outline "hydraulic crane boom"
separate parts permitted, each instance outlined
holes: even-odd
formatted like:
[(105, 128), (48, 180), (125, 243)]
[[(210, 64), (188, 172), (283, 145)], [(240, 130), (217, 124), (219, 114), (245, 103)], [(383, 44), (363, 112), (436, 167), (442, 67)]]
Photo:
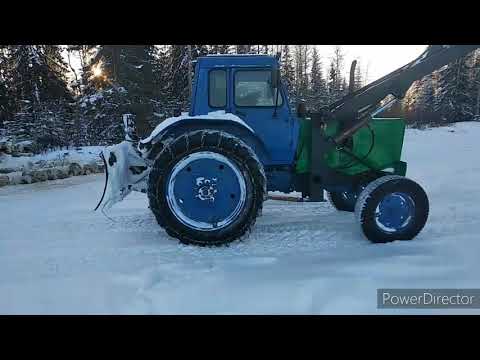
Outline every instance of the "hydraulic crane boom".
[(466, 55), (480, 47), (480, 45), (431, 45), (417, 59), (385, 76), (358, 90), (348, 95), (342, 99), (328, 106), (324, 111), (347, 127), (355, 124), (356, 120), (360, 119), (374, 111), (376, 105), (388, 95), (392, 95), (396, 98), (403, 98), (406, 92), (414, 82), (452, 62)]
[[(327, 166), (323, 160), (324, 155), (333, 148), (342, 147), (341, 144), (369, 122), (379, 103), (389, 95), (393, 95), (397, 99), (402, 98), (414, 82), (451, 63), (465, 56), (480, 47), (480, 45), (431, 45), (419, 57), (408, 64), (358, 90), (351, 93), (340, 100), (325, 107), (320, 112), (308, 114), (312, 121), (312, 166), (310, 180), (310, 191), (312, 201), (323, 201), (323, 189), (336, 184), (347, 183), (351, 180)], [(339, 123), (339, 132), (332, 137), (325, 137), (323, 130), (325, 125), (332, 121)]]

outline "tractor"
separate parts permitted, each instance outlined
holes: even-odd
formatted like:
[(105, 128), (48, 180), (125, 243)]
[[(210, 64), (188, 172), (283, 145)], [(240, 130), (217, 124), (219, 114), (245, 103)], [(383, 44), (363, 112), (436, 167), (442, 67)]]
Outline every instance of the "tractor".
[[(119, 144), (107, 147), (100, 153), (106, 168), (105, 189), (98, 205), (104, 211), (133, 191), (147, 193), (150, 208), (159, 224), (168, 234), (184, 243), (203, 246), (224, 245), (242, 237), (252, 228), (270, 191), (299, 192), (310, 202), (325, 202), (325, 194), (337, 210), (345, 212), (353, 212), (360, 229), (366, 238), (375, 243), (414, 239), (426, 224), (429, 212), (429, 200), (423, 188), (416, 182), (406, 177), (407, 165), (401, 158), (406, 122), (401, 118), (385, 118), (380, 115), (402, 97), (414, 82), (475, 50), (479, 45), (431, 45), (414, 61), (356, 91), (352, 91), (342, 99), (315, 112), (309, 112), (302, 101), (291, 108), (285, 85), (281, 77), (279, 57), (264, 55), (211, 55), (197, 58), (191, 89), (191, 105), (189, 111), (162, 121), (147, 138), (140, 139), (136, 132), (134, 117), (124, 114), (125, 140)], [(390, 95), (391, 101), (383, 101)]]

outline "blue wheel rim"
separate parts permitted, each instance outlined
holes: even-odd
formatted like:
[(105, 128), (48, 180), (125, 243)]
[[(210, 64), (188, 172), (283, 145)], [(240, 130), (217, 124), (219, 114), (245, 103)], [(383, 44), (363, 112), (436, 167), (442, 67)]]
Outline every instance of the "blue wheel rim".
[(167, 203), (174, 216), (185, 225), (193, 229), (203, 231), (212, 231), (221, 229), (233, 223), (238, 217), (245, 205), (246, 199), (246, 185), (244, 177), (237, 165), (226, 157), (217, 153), (205, 151), (191, 154), (180, 160), (174, 167), (167, 181)]
[(375, 211), (375, 221), (378, 227), (383, 231), (387, 233), (396, 233), (405, 230), (413, 221), (415, 213), (415, 204), (412, 198), (408, 194), (400, 192), (396, 192), (386, 195), (380, 202)]

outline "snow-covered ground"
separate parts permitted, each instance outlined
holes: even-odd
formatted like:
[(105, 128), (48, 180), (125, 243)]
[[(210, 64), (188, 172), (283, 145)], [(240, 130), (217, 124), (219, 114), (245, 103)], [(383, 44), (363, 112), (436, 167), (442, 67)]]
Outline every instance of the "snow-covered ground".
[(102, 161), (98, 158), (102, 147), (98, 146), (87, 146), (77, 148), (58, 150), (50, 151), (32, 156), (25, 156), (15, 157), (6, 154), (0, 153), (0, 169), (3, 168), (16, 169), (33, 167), (32, 166), (36, 163), (44, 161), (48, 162), (55, 161), (60, 161), (68, 163), (77, 163), (81, 165), (89, 164), (93, 162), (97, 163)]
[(480, 196), (480, 123), (462, 123), (450, 128), (407, 131), (404, 159), (409, 162), (409, 176), (422, 184), (430, 196), (431, 214), (425, 230), (413, 241), (379, 245), (371, 244), (359, 233), (352, 214), (338, 213), (327, 203), (317, 204), (267, 201), (263, 214), (249, 237), (228, 247), (211, 249), (185, 246), (168, 237), (158, 225), (147, 207), (147, 198), (135, 192), (109, 211), (109, 215), (114, 221), (92, 211), (103, 190), (103, 175), (84, 176), (27, 185), (9, 186), (0, 189), (0, 313), (148, 314), (152, 313), (197, 314), (293, 314), (480, 313), (480, 310), (376, 310), (376, 288), (480, 288)]

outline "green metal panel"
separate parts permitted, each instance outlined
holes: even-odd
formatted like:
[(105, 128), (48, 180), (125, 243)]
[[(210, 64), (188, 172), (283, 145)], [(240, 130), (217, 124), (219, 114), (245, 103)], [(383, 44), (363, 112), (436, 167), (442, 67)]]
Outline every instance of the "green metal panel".
[[(405, 176), (406, 168), (406, 164), (400, 164), (405, 130), (405, 123), (403, 119), (397, 118), (375, 118), (370, 121), (368, 125), (356, 132), (352, 138), (353, 142), (352, 147), (347, 149), (356, 156), (372, 167), (378, 170), (383, 170), (390, 167), (394, 168), (394, 172)], [(335, 149), (323, 156), (329, 167), (333, 168), (347, 175), (355, 175), (371, 170), (366, 166), (359, 162), (346, 153)], [(301, 121), (299, 146), (297, 153), (297, 164), (296, 169), (297, 173), (302, 173), (309, 172), (311, 159), (311, 121), (307, 119)], [(338, 132), (338, 123), (333, 122), (326, 128), (325, 133), (328, 136), (335, 136)]]
[(299, 119), (300, 123), (299, 141), (298, 141), (296, 157), (296, 173), (301, 174), (306, 173), (310, 171), (311, 156), (312, 140), (311, 141), (312, 125), (310, 119)]

